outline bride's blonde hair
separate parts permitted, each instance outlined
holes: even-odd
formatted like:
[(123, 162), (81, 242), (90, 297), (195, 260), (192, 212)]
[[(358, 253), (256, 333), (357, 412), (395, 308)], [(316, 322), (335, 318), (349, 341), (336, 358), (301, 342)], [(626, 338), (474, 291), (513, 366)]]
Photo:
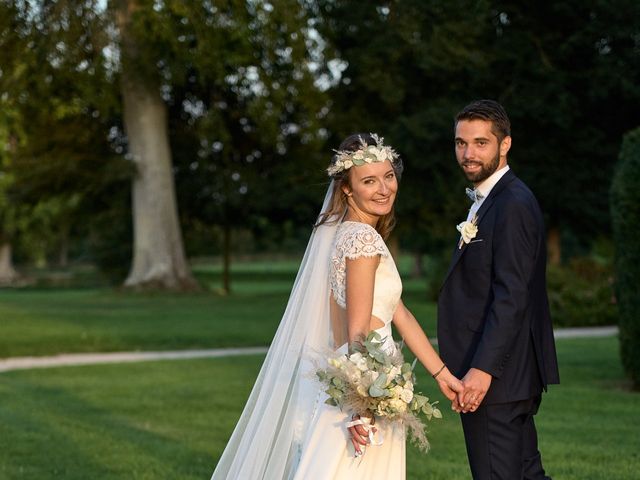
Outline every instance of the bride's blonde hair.
[[(321, 214), (315, 226), (340, 222), (346, 212), (348, 205), (347, 201), (348, 197), (344, 191), (345, 186), (351, 189), (349, 172), (351, 168), (339, 171), (331, 176), (334, 182), (330, 200), (329, 208), (325, 212)], [(339, 152), (350, 151), (356, 152), (361, 148), (363, 140), (368, 145), (377, 145), (377, 141), (371, 134), (361, 133), (357, 133), (349, 136), (343, 140), (338, 149)], [(383, 239), (387, 239), (395, 225), (395, 217), (394, 208), (392, 207), (391, 211), (387, 214), (380, 217), (375, 227)], [(400, 158), (396, 158), (391, 164), (399, 182), (403, 169), (402, 162)], [(334, 155), (330, 165), (334, 165), (337, 159), (337, 155)]]

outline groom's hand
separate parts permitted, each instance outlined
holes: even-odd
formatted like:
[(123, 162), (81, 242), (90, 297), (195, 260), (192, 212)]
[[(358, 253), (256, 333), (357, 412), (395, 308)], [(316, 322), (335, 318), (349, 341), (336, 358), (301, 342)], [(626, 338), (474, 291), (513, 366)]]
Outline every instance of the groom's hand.
[(462, 413), (472, 412), (476, 410), (483, 400), (490, 386), (492, 379), (491, 375), (481, 370), (472, 367), (467, 373), (462, 380), (465, 388), (463, 392), (457, 394), (457, 402)]

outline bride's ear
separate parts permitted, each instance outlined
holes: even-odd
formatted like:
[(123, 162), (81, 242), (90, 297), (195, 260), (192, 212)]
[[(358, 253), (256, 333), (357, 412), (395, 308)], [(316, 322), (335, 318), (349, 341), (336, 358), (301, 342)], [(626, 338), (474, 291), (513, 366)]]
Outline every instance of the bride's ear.
[(352, 192), (349, 189), (348, 185), (345, 185), (341, 187), (341, 188), (344, 194), (348, 197), (352, 196)]

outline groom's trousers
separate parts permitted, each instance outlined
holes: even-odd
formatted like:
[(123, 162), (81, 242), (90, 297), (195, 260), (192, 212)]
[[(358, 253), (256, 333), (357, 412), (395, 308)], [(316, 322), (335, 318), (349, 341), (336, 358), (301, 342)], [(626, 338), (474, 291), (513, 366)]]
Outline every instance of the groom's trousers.
[(469, 462), (474, 480), (539, 480), (550, 479), (545, 475), (537, 442), (537, 434), (533, 418), (539, 407), (541, 395), (530, 399), (502, 404), (481, 405), (475, 412), (461, 415)]

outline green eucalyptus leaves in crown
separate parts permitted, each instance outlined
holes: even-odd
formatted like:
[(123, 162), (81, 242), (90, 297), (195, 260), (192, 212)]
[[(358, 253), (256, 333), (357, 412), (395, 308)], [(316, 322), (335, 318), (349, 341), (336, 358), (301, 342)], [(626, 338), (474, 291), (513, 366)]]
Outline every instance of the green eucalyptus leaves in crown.
[(366, 163), (376, 163), (388, 160), (393, 164), (399, 157), (399, 156), (392, 147), (384, 145), (383, 140), (385, 139), (372, 132), (370, 135), (376, 143), (375, 145), (369, 145), (360, 137), (361, 146), (357, 151), (343, 150), (336, 150), (335, 161), (328, 167), (327, 171), (329, 176), (334, 176), (343, 171), (347, 170), (353, 166), (360, 166)]

